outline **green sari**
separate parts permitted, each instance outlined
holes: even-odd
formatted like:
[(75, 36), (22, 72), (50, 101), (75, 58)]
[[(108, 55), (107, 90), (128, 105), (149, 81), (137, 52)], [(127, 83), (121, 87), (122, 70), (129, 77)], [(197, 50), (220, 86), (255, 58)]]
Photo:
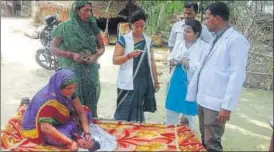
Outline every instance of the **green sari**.
[[(60, 46), (60, 49), (71, 52), (78, 53), (82, 55), (86, 55), (95, 54), (98, 48), (96, 41), (96, 35), (100, 34), (100, 30), (97, 26), (96, 22), (92, 16), (87, 22), (81, 21), (81, 20), (76, 12), (76, 7), (83, 6), (91, 3), (87, 1), (75, 1), (72, 6), (72, 8), (70, 16), (70, 20), (60, 24), (53, 33), (53, 37), (57, 37), (62, 39), (62, 42)], [(89, 107), (92, 112), (92, 117), (97, 117), (97, 105), (100, 94), (100, 90), (101, 90), (100, 86), (98, 68), (99, 70), (99, 65), (96, 63), (89, 64), (83, 63), (77, 63), (71, 59), (64, 57), (59, 57), (58, 60), (59, 66), (62, 68), (71, 69), (75, 73), (78, 86), (77, 87), (77, 95), (80, 99), (81, 103)]]

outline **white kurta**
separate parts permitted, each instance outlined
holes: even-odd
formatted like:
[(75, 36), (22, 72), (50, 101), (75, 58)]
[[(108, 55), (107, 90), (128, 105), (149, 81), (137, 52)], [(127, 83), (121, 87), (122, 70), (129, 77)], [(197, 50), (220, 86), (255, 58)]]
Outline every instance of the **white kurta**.
[[(181, 39), (177, 41), (175, 46), (174, 51), (171, 52), (168, 58), (169, 61), (173, 59), (180, 61), (181, 61), (183, 57), (187, 57), (189, 60), (189, 68), (187, 71), (188, 80), (189, 82), (192, 78), (196, 70), (200, 64), (203, 54), (203, 53), (207, 48), (209, 44), (198, 38), (195, 43), (188, 48), (186, 46), (185, 41)], [(173, 74), (174, 68), (173, 68), (171, 72), (171, 76)]]
[(235, 109), (237, 103), (241, 88), (245, 79), (245, 75), (248, 53), (249, 47), (249, 43), (245, 37), (231, 27), (225, 31), (225, 32), (216, 43), (213, 49), (209, 55), (210, 45), (206, 51), (204, 56), (210, 55), (204, 63), (205, 57), (202, 61), (203, 65), (199, 66), (193, 77), (191, 82), (190, 82), (187, 95), (186, 100), (191, 101), (197, 100), (197, 102), (200, 106), (216, 111), (220, 111), (220, 109), (224, 109), (232, 111)]

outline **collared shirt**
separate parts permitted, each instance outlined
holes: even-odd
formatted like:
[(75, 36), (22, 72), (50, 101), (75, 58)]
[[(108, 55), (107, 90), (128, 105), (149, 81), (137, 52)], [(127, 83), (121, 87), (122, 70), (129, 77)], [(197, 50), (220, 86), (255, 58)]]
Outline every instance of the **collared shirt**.
[(229, 27), (225, 27), (227, 28), (224, 28), (218, 32), (212, 32), (212, 39), (216, 39), (217, 37), (221, 37), (222, 35)]
[[(170, 35), (168, 43), (169, 48), (170, 47), (175, 47), (175, 45), (176, 41), (181, 40), (185, 39), (184, 38), (183, 36), (185, 25), (185, 21), (184, 19), (182, 20), (177, 22), (173, 25)], [(208, 43), (211, 42), (212, 38), (212, 33), (208, 31), (207, 27), (203, 24), (202, 23), (201, 39), (206, 42)]]
[[(233, 111), (237, 104), (241, 88), (245, 79), (245, 76), (247, 61), (249, 47), (249, 43), (243, 35), (232, 28), (228, 28), (221, 36), (211, 51), (210, 47), (206, 50), (206, 54), (211, 54), (207, 58), (205, 57), (202, 59), (203, 63), (195, 73), (189, 85), (188, 92), (186, 99), (189, 101), (196, 101), (200, 106), (216, 111), (223, 109)], [(222, 32), (218, 32), (216, 36), (220, 36)]]

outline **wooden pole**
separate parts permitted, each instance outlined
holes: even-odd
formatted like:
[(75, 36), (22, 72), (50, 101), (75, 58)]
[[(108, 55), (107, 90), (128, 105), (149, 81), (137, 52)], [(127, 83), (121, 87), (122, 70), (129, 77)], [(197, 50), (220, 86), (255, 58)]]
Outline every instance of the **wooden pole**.
[(263, 11), (264, 5), (264, 1), (263, 0), (259, 1), (261, 2), (261, 13)]
[[(107, 18), (106, 23), (105, 34), (109, 35), (108, 34), (108, 30), (109, 22), (109, 18)], [(107, 37), (108, 37), (108, 36), (107, 35)]]
[(272, 132), (272, 136), (269, 149), (269, 152), (273, 152), (274, 151), (273, 146), (273, 142), (274, 142), (273, 138), (273, 134)]
[[(108, 38), (108, 30), (109, 18), (107, 18), (106, 23), (106, 27), (104, 31)], [(110, 1), (105, 11), (106, 12), (108, 12), (109, 8), (110, 8), (112, 1)]]
[(272, 129), (272, 135), (270, 143), (269, 152), (273, 152), (274, 151), (273, 146), (274, 138), (273, 140), (274, 135), (273, 130), (273, 120), (271, 124), (271, 122), (269, 122)]
[(20, 13), (20, 17), (23, 13), (23, 0), (21, 0), (21, 5), (20, 10), (21, 8)]
[(200, 8), (201, 14), (201, 24), (203, 21), (204, 11), (203, 2), (205, 1), (201, 1), (200, 6), (201, 4)]

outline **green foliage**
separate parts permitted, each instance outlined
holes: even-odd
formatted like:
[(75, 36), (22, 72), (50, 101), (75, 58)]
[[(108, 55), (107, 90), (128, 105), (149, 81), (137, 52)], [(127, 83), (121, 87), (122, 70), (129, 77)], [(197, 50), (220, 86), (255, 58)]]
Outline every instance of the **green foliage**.
[[(141, 6), (147, 13), (149, 17), (148, 16), (147, 27), (146, 32), (149, 34), (154, 34), (161, 33), (161, 31), (164, 31), (169, 32), (171, 29), (172, 25), (170, 21), (171, 16), (177, 14), (183, 14), (185, 0), (172, 0), (166, 1), (168, 0), (163, 1), (141, 0)], [(203, 5), (201, 6), (205, 9), (208, 5), (217, 1), (221, 1), (222, 0), (214, 0), (204, 1), (192, 0), (190, 1), (195, 2)], [(222, 1), (224, 2), (229, 3), (233, 3), (233, 1)], [(203, 9), (199, 8), (200, 12)]]
[(184, 2), (186, 2), (182, 0), (180, 1), (151, 1), (143, 0), (142, 3), (142, 8), (144, 8), (149, 16), (147, 23), (147, 27), (146, 32), (149, 34), (155, 34), (160, 32), (163, 30), (170, 30), (171, 27), (170, 22), (168, 19), (171, 15), (175, 14), (179, 14), (183, 13), (184, 6)]

